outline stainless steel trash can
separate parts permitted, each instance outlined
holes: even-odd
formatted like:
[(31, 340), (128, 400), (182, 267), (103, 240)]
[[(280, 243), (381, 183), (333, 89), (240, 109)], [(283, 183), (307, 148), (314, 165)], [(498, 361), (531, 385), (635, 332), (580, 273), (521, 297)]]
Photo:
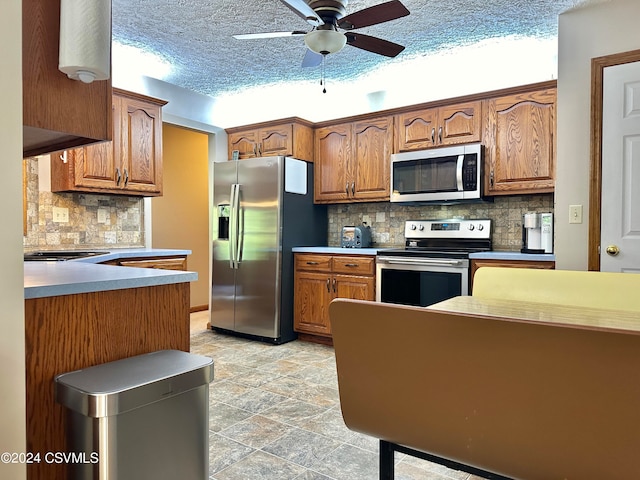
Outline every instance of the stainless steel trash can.
[(55, 378), (56, 400), (67, 408), (68, 416), (67, 430), (69, 447), (69, 471), (73, 479), (112, 480), (168, 479), (203, 480), (208, 479), (208, 410), (209, 384), (213, 379), (213, 362), (210, 358), (174, 350), (164, 350), (107, 363), (60, 375)]

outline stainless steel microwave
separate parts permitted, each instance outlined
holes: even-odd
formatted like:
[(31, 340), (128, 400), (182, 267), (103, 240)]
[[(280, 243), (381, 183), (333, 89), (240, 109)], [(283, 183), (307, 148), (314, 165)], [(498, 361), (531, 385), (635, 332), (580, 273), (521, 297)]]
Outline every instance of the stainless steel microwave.
[(483, 146), (479, 143), (392, 154), (391, 159), (391, 191), (390, 198), (391, 202), (417, 202), (440, 201), (469, 200), (482, 198), (483, 178), (482, 180)]

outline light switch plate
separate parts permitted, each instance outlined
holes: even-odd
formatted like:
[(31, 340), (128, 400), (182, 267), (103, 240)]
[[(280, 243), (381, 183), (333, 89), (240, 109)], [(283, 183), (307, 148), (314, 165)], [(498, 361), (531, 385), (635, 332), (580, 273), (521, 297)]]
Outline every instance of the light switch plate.
[(583, 220), (582, 219), (582, 209), (583, 209), (582, 205), (570, 205), (569, 210), (569, 223), (572, 224), (581, 224)]

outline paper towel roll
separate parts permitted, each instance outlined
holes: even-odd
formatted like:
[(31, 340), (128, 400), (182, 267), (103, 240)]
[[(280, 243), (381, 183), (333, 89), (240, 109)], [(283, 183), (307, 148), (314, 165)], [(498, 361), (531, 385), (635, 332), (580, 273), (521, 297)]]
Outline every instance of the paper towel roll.
[(107, 80), (110, 75), (111, 51), (111, 0), (61, 0), (59, 58), (59, 70), (68, 75), (72, 79), (90, 83), (95, 80)]

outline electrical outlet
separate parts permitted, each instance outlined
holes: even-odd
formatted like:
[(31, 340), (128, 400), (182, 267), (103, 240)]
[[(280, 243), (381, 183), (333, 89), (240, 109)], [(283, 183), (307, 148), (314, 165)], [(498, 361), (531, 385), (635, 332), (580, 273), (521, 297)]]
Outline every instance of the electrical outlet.
[(572, 224), (581, 224), (583, 220), (582, 219), (582, 210), (583, 206), (581, 205), (570, 205), (569, 210), (569, 223)]
[(53, 222), (62, 223), (68, 223), (69, 221), (69, 213), (68, 208), (58, 207), (53, 207)]
[(97, 219), (98, 223), (105, 224), (109, 222), (107, 222), (108, 218), (108, 213), (109, 213), (108, 209), (104, 208), (99, 208), (97, 212)]

